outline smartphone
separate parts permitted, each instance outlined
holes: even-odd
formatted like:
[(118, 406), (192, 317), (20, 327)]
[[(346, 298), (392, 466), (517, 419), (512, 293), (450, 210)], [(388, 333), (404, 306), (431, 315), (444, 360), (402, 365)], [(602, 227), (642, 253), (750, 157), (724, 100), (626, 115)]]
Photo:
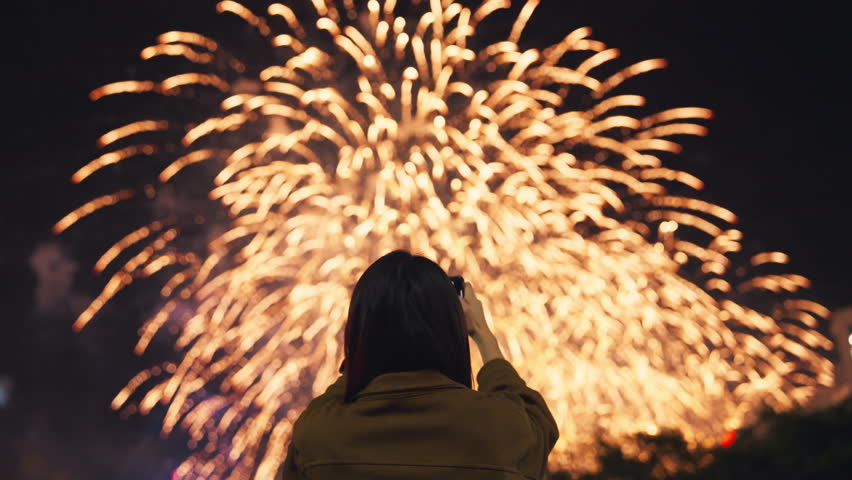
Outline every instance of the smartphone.
[(459, 297), (464, 297), (464, 280), (462, 276), (451, 276), (450, 280), (454, 287)]

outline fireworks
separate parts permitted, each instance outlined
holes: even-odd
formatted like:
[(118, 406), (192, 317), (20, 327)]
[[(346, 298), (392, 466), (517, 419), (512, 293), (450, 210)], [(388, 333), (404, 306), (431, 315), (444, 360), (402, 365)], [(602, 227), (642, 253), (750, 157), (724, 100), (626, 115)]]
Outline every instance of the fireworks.
[[(581, 27), (545, 49), (522, 49), (518, 44), (539, 1), (527, 0), (502, 41), (478, 46), (478, 27), (510, 2), (487, 0), (473, 9), (451, 0), (366, 2), (313, 0), (307, 5), (270, 4), (265, 12), (229, 0), (217, 4), (218, 11), (250, 26), (276, 60), (259, 65), (230, 52), (212, 37), (190, 32), (169, 31), (141, 53), (146, 62), (168, 61), (178, 72), (156, 81), (121, 81), (93, 90), (92, 101), (135, 93), (163, 105), (193, 101), (195, 120), (169, 118), (175, 107), (116, 127), (97, 140), (105, 152), (71, 177), (80, 183), (107, 166), (141, 157), (168, 159), (156, 180), (139, 190), (125, 189), (94, 199), (57, 222), (56, 234), (96, 211), (137, 197), (160, 203), (152, 222), (135, 225), (96, 262), (96, 271), (113, 271), (104, 289), (73, 325), (81, 330), (114, 295), (140, 277), (161, 277), (163, 305), (140, 329), (139, 355), (171, 326), (182, 359), (141, 372), (114, 398), (113, 408), (145, 414), (160, 403), (167, 407), (163, 430), (186, 429), (197, 452), (177, 469), (178, 477), (269, 478), (282, 462), (293, 421), (336, 377), (342, 358), (342, 332), (351, 289), (361, 272), (378, 256), (400, 247), (434, 258), (447, 272), (460, 272), (478, 288), (504, 352), (530, 385), (542, 392), (560, 426), (561, 436), (549, 460), (549, 469), (594, 470), (596, 435), (601, 432), (635, 449), (627, 439), (639, 432), (682, 431), (689, 442), (706, 442), (740, 426), (763, 403), (780, 410), (806, 402), (820, 385), (832, 385), (832, 366), (821, 353), (833, 346), (817, 329), (827, 309), (789, 294), (808, 286), (807, 279), (766, 268), (788, 261), (782, 253), (768, 252), (751, 257), (754, 274), (736, 280), (730, 268), (741, 238), (734, 213), (690, 196), (703, 185), (695, 176), (663, 166), (662, 157), (680, 152), (675, 136), (705, 134), (706, 108), (677, 108), (636, 119), (645, 98), (617, 92), (627, 79), (665, 66), (664, 60), (646, 60), (613, 71), (618, 55)], [(208, 181), (209, 198), (225, 218), (224, 228), (200, 249), (182, 241), (197, 224), (218, 225), (214, 212), (194, 208), (183, 186)], [(766, 313), (743, 301), (754, 291), (767, 291), (776, 299)]]

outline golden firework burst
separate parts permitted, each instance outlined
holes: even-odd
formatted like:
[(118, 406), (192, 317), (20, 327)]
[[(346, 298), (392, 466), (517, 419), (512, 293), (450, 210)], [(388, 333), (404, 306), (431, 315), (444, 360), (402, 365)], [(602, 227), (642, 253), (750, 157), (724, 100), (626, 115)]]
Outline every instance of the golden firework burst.
[[(53, 229), (58, 234), (92, 212), (140, 195), (157, 200), (165, 186), (204, 182), (194, 169), (211, 166), (209, 195), (227, 215), (227, 227), (202, 249), (189, 249), (178, 241), (200, 212), (173, 211), (136, 226), (102, 255), (95, 270), (114, 270), (104, 289), (73, 325), (79, 331), (121, 290), (140, 277), (162, 276), (163, 307), (143, 325), (136, 351), (141, 354), (166, 325), (173, 326), (182, 359), (140, 372), (115, 398), (112, 407), (145, 414), (158, 404), (167, 405), (163, 431), (185, 428), (197, 452), (177, 469), (178, 477), (269, 478), (282, 461), (293, 423), (310, 400), (334, 381), (342, 358), (342, 331), (351, 288), (372, 259), (401, 247), (433, 258), (448, 272), (461, 272), (479, 289), (503, 350), (529, 384), (542, 392), (560, 426), (561, 436), (550, 457), (549, 468), (582, 472), (596, 469), (596, 435), (602, 431), (636, 454), (631, 435), (677, 428), (692, 443), (705, 442), (743, 424), (759, 404), (782, 410), (807, 401), (818, 386), (833, 383), (832, 365), (821, 354), (832, 345), (817, 329), (828, 313), (823, 306), (792, 295), (809, 284), (802, 276), (761, 272), (762, 265), (787, 263), (785, 254), (766, 252), (752, 257), (754, 274), (734, 283), (730, 256), (741, 249), (734, 213), (691, 196), (704, 185), (693, 175), (663, 166), (662, 157), (680, 152), (677, 136), (705, 134), (710, 110), (680, 107), (637, 118), (645, 98), (620, 92), (626, 79), (666, 66), (663, 60), (646, 60), (613, 71), (620, 52), (590, 38), (590, 28), (579, 28), (549, 47), (522, 49), (519, 42), (539, 0), (526, 0), (504, 39), (477, 47), (480, 26), (511, 1), (487, 0), (474, 9), (452, 0), (368, 2), (313, 0), (297, 7), (274, 2), (262, 14), (234, 1), (218, 2), (217, 10), (251, 26), (276, 61), (259, 66), (232, 53), (213, 38), (193, 32), (169, 31), (141, 53), (143, 59), (182, 70), (157, 81), (121, 81), (92, 91), (94, 102), (134, 94), (156, 102), (194, 102), (200, 121), (170, 119), (170, 110), (116, 127), (97, 140), (104, 153), (72, 176), (79, 183), (107, 166), (139, 157), (169, 158), (156, 181), (141, 190), (122, 190), (94, 199), (62, 218)], [(741, 300), (749, 290), (770, 291), (776, 300), (767, 314)]]

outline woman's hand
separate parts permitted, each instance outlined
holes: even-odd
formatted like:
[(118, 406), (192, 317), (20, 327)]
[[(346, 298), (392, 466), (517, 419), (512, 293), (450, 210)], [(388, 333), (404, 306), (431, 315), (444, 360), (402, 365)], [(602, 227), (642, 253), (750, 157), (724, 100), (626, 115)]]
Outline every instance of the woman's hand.
[(487, 325), (482, 305), (475, 293), (472, 286), (469, 282), (465, 282), (464, 287), (464, 296), (460, 298), (464, 313), (467, 326), (468, 333), (478, 346), (482, 358), (483, 364), (492, 359), (497, 358), (503, 358), (496, 337)]

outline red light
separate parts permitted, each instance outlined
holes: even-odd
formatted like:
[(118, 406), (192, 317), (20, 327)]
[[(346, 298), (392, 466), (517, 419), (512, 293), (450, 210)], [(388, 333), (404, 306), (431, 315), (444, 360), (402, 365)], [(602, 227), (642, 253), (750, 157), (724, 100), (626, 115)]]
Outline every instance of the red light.
[(725, 448), (730, 447), (737, 438), (737, 434), (735, 430), (726, 431), (720, 440), (720, 445)]

